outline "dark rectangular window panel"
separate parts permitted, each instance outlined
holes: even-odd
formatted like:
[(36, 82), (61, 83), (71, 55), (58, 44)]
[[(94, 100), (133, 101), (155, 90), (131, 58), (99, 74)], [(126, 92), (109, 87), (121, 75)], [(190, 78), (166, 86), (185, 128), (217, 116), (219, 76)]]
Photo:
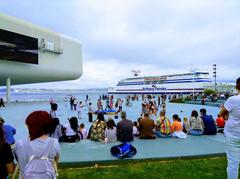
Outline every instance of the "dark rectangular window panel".
[(0, 29), (0, 60), (4, 60), (11, 61), (29, 63), (34, 64), (38, 64), (38, 39), (36, 38), (31, 37), (12, 32), (6, 30)]

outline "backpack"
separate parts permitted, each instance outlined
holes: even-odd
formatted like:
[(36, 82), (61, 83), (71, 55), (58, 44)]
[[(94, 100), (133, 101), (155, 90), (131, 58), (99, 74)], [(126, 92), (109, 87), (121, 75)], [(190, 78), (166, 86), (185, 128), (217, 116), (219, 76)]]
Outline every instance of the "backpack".
[(22, 176), (25, 179), (52, 179), (56, 178), (55, 170), (52, 164), (49, 160), (48, 158), (49, 152), (51, 148), (53, 145), (53, 139), (50, 138), (50, 140), (46, 148), (43, 153), (40, 157), (36, 156), (32, 150), (31, 146), (29, 142), (24, 143), (24, 146), (27, 153), (29, 157), (29, 160), (26, 166), (25, 165), (25, 170)]
[(137, 151), (135, 147), (134, 147), (129, 143), (121, 143), (123, 144), (113, 146), (111, 149), (111, 154), (119, 159), (134, 157), (132, 156), (136, 155)]

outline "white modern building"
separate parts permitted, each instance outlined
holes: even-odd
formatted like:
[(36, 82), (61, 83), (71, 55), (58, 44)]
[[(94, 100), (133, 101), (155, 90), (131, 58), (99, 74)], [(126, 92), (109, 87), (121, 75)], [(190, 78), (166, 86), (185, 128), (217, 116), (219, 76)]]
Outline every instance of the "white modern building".
[(0, 14), (0, 86), (3, 86), (7, 85), (7, 100), (10, 101), (10, 85), (24, 84), (44, 82), (48, 82), (70, 80), (78, 79), (82, 74), (82, 48), (80, 43), (76, 40), (58, 33), (45, 29), (19, 19)]

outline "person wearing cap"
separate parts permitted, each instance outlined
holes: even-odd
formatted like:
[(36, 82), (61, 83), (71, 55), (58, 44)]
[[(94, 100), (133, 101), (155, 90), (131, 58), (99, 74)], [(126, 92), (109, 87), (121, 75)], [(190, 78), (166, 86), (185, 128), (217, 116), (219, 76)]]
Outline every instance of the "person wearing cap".
[(6, 125), (4, 119), (0, 117), (0, 124), (2, 125), (5, 137), (5, 140), (11, 147), (13, 150), (15, 147), (15, 141), (14, 136), (16, 133), (16, 129), (9, 125)]

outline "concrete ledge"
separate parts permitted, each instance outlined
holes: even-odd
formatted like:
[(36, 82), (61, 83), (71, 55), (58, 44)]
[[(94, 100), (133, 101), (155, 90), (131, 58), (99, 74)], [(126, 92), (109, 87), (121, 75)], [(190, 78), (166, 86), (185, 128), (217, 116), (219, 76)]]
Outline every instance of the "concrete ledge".
[(109, 165), (133, 162), (142, 162), (158, 160), (168, 160), (187, 159), (208, 157), (225, 156), (224, 145), (224, 136), (221, 134), (213, 136), (190, 136), (186, 139), (166, 138), (167, 139), (160, 138), (153, 140), (147, 140), (135, 139), (132, 143), (137, 149), (139, 153), (130, 159), (126, 159), (120, 160), (111, 155), (110, 148), (115, 145), (119, 144), (119, 142), (107, 144), (85, 140), (72, 144), (61, 144), (62, 148), (62, 151), (60, 163), (60, 168), (69, 168), (91, 166), (96, 165), (94, 164)]

